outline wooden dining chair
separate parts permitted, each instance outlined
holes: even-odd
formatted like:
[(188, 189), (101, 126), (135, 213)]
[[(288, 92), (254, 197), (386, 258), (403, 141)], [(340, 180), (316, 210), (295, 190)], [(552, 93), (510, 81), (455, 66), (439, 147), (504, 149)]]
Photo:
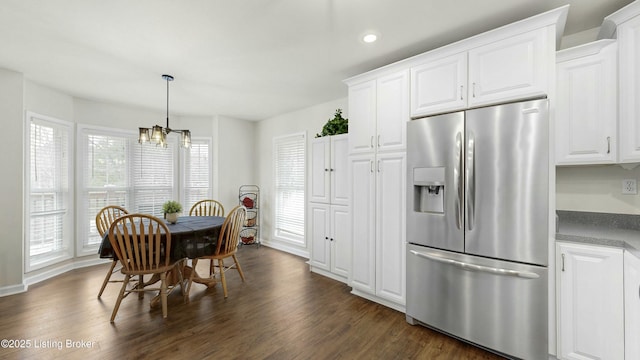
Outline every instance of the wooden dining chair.
[[(101, 209), (97, 214), (95, 219), (96, 227), (101, 238), (102, 239), (115, 219), (128, 214), (128, 212), (125, 208), (115, 205), (110, 205)], [(112, 274), (119, 270), (116, 267), (118, 260), (116, 256), (114, 257), (109, 270), (106, 275), (97, 297), (100, 298), (107, 284), (111, 282), (122, 282), (122, 280), (111, 280)]]
[[(109, 228), (108, 236), (114, 252), (122, 265), (121, 271), (125, 276), (124, 282), (119, 293), (110, 321), (114, 322), (118, 310), (123, 298), (133, 292), (141, 294), (145, 291), (160, 291), (160, 297), (162, 308), (163, 318), (167, 318), (167, 295), (179, 284), (185, 303), (187, 299), (182, 273), (183, 259), (171, 261), (171, 233), (164, 221), (154, 216), (143, 214), (129, 214), (116, 219)], [(140, 278), (140, 284), (144, 283), (142, 277), (146, 275), (157, 275), (160, 279), (160, 287), (142, 286), (127, 287), (129, 281), (137, 274)], [(168, 284), (167, 275), (170, 271), (177, 276), (178, 281), (174, 284)]]
[[(224, 217), (224, 207), (219, 201), (211, 199), (207, 199), (196, 202), (191, 208), (189, 214), (191, 216), (217, 216)], [(211, 260), (209, 272), (210, 276), (214, 273), (214, 260)]]
[(189, 214), (191, 216), (220, 216), (220, 217), (224, 216), (224, 208), (222, 204), (218, 201), (210, 199), (205, 199), (207, 200), (202, 200), (195, 203), (191, 208)]
[[(227, 299), (228, 295), (225, 272), (235, 267), (244, 283), (245, 278), (236, 254), (238, 248), (239, 234), (246, 217), (246, 208), (242, 206), (236, 206), (228, 215), (222, 225), (214, 254), (203, 256), (193, 259), (192, 266), (194, 270), (191, 272), (187, 289), (187, 298), (189, 294), (193, 280), (198, 260), (203, 259), (209, 259), (212, 261), (218, 261), (216, 266), (219, 270), (220, 278), (223, 288), (224, 296)], [(223, 259), (232, 258), (234, 264), (225, 265)], [(215, 278), (215, 271), (209, 276)]]

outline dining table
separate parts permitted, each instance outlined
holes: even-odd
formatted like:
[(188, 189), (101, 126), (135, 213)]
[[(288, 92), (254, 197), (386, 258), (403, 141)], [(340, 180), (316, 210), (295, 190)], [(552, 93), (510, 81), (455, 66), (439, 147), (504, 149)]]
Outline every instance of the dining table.
[[(217, 240), (225, 218), (217, 216), (180, 216), (176, 223), (171, 223), (166, 220), (164, 220), (171, 235), (171, 259), (175, 261), (186, 258), (193, 259), (202, 256), (214, 254), (217, 246)], [(99, 254), (100, 258), (113, 259), (115, 255), (109, 239), (108, 232), (106, 232), (101, 242), (99, 249)], [(210, 287), (216, 284), (215, 279), (210, 277), (201, 277), (195, 272), (193, 281)], [(191, 272), (196, 270), (185, 264), (183, 271), (185, 279), (189, 277)], [(144, 287), (160, 279), (153, 277), (149, 282), (145, 282)], [(173, 276), (175, 283), (179, 282)]]

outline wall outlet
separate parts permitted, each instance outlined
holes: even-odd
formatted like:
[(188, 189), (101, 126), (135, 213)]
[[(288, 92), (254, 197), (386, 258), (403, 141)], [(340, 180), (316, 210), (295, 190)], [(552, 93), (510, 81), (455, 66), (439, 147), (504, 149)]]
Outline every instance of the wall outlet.
[(626, 179), (622, 180), (622, 194), (629, 194), (636, 195), (637, 193), (637, 184), (636, 179)]

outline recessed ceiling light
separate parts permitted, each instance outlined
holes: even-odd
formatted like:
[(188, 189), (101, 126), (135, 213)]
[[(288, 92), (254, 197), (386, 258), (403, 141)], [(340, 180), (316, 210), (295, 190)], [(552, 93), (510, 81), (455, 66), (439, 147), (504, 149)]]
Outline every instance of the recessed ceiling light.
[(372, 33), (371, 33), (364, 35), (362, 39), (365, 43), (372, 43), (376, 41), (377, 39), (377, 35)]

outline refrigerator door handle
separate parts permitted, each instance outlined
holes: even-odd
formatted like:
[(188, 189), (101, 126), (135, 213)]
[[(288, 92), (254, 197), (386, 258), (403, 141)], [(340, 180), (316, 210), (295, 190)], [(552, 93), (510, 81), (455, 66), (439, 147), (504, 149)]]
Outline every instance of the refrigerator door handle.
[(466, 174), (466, 195), (467, 225), (469, 231), (473, 230), (475, 221), (475, 137), (473, 132), (469, 131), (467, 135), (468, 139), (467, 147)]
[(529, 279), (535, 279), (539, 278), (539, 275), (533, 272), (512, 270), (473, 264), (442, 257), (436, 254), (420, 252), (413, 250), (409, 250), (413, 255), (435, 261), (455, 266), (466, 270), (490, 273), (496, 275), (508, 276)]
[(456, 223), (458, 229), (462, 230), (462, 224), (463, 212), (462, 207), (463, 189), (462, 182), (463, 184), (462, 173), (463, 152), (462, 139), (462, 135), (459, 131), (456, 135), (456, 159), (454, 169), (454, 188), (457, 194), (455, 203)]

